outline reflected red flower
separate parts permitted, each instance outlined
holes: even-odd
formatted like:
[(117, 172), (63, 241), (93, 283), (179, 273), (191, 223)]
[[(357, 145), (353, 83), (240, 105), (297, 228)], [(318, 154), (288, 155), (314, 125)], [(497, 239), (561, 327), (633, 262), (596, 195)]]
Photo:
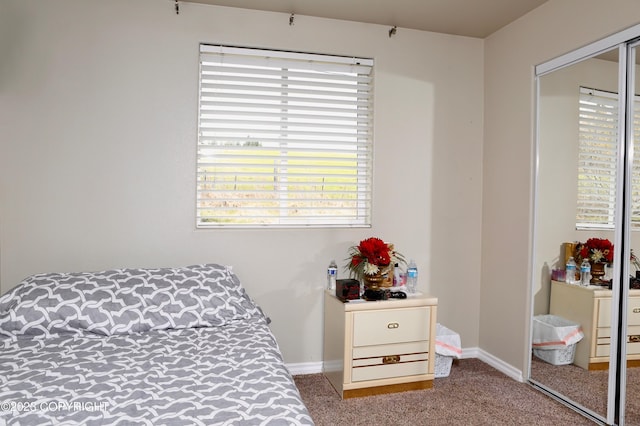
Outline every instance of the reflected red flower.
[(609, 263), (613, 262), (614, 252), (614, 246), (608, 239), (596, 238), (590, 238), (584, 243), (578, 243), (576, 250), (578, 260), (586, 259), (592, 262), (598, 262)]

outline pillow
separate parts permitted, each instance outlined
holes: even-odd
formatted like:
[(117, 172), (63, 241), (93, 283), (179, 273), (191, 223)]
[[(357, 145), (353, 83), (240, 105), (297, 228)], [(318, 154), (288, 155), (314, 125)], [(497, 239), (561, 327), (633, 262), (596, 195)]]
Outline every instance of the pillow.
[(9, 338), (42, 336), (46, 337), (60, 334), (89, 332), (101, 335), (126, 334), (165, 329), (223, 326), (233, 321), (244, 320), (256, 317), (264, 317), (259, 307), (248, 297), (239, 280), (229, 267), (214, 264), (206, 264), (177, 268), (147, 269), (121, 269), (98, 272), (38, 274), (27, 278), (11, 291), (0, 298), (0, 337)]

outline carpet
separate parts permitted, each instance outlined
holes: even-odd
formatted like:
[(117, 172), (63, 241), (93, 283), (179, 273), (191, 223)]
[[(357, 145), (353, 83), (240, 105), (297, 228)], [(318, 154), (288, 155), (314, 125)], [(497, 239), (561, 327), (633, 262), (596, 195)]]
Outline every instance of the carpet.
[(365, 425), (369, 426), (438, 425), (593, 425), (594, 423), (567, 407), (524, 383), (517, 382), (478, 359), (455, 360), (448, 377), (435, 379), (433, 389), (413, 391), (342, 400), (326, 378), (322, 374), (300, 375), (294, 377), (296, 383), (313, 419), (317, 426)]
[[(607, 409), (608, 377), (608, 370), (589, 371), (571, 364), (557, 366), (551, 365), (539, 359), (532, 356), (531, 377), (542, 384), (556, 391), (579, 404), (605, 417)], [(640, 390), (640, 367), (627, 368), (627, 392), (625, 412), (625, 425), (640, 425), (640, 402), (636, 396)]]

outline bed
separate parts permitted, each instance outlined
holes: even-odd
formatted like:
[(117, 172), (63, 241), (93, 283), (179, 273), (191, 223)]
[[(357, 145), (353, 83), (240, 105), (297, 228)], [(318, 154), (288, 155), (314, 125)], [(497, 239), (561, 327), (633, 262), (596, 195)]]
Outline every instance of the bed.
[(229, 267), (207, 264), (178, 268), (148, 269), (122, 269), (91, 273), (40, 274), (29, 277), (0, 298), (0, 424), (16, 425), (75, 424), (91, 425), (132, 424), (165, 425), (314, 425), (284, 362), (265, 315), (247, 294)]

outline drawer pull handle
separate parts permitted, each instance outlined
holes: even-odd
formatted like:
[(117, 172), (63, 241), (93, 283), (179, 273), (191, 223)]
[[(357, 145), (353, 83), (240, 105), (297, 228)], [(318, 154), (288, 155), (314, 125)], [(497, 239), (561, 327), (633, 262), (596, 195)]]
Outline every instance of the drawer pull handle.
[(393, 322), (394, 323), (389, 323), (387, 326), (388, 329), (395, 329), (399, 328), (399, 323)]
[(629, 338), (628, 342), (631, 343), (635, 343), (640, 342), (640, 335), (630, 335)]
[(400, 362), (400, 356), (398, 355), (394, 355), (392, 356), (384, 356), (382, 359), (382, 363), (385, 364), (394, 364)]
[(640, 308), (635, 308), (631, 311), (634, 313), (640, 313)]

